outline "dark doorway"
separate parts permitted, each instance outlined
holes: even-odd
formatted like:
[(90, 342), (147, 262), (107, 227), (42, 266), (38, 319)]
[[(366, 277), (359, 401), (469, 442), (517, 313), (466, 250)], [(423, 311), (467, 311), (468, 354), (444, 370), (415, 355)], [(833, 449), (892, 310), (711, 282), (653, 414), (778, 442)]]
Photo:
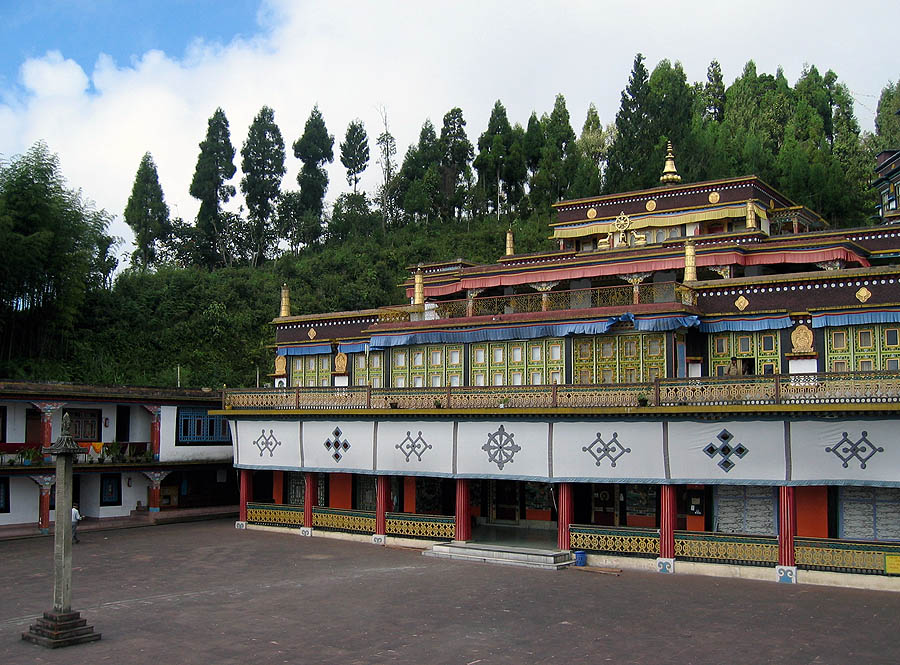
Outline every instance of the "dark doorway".
[(130, 442), (131, 406), (127, 405), (117, 405), (116, 414), (116, 433), (115, 437), (118, 442)]

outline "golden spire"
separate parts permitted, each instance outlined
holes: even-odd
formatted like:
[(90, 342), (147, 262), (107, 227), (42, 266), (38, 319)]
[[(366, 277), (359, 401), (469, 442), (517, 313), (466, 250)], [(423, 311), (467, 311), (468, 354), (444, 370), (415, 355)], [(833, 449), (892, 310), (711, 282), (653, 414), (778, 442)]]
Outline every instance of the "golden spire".
[(684, 257), (684, 273), (683, 282), (688, 282), (697, 281), (696, 262), (696, 252), (693, 239), (689, 238), (685, 240), (684, 247), (685, 252)]
[(665, 164), (663, 173), (660, 178), (660, 182), (666, 185), (674, 185), (681, 182), (681, 177), (677, 172), (674, 160), (674, 154), (672, 144), (670, 140), (667, 144), (667, 151)]
[(280, 317), (290, 317), (290, 294), (288, 285), (284, 283), (281, 289), (281, 294)]
[(420, 265), (417, 269), (414, 278), (414, 296), (413, 305), (424, 305), (424, 275)]
[(513, 232), (511, 226), (507, 229), (506, 238), (506, 247), (505, 256), (511, 256), (515, 254), (514, 247), (514, 243)]

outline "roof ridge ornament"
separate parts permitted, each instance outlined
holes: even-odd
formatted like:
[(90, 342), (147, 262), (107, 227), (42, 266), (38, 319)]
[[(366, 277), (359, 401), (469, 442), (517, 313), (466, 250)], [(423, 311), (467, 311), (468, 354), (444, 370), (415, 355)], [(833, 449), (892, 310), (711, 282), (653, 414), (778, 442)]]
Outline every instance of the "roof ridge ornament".
[(671, 141), (667, 141), (667, 153), (663, 172), (660, 178), (660, 182), (668, 186), (674, 185), (679, 183), (683, 180), (678, 173), (675, 164), (673, 147)]

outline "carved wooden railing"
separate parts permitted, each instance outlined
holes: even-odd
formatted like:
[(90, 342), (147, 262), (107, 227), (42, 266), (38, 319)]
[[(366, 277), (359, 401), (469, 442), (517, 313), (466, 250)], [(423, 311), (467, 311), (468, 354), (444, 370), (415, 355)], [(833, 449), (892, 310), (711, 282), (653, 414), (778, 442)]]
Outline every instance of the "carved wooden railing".
[(247, 502), (247, 523), (256, 525), (285, 527), (298, 529), (304, 526), (304, 510), (303, 506)]
[(455, 536), (455, 516), (449, 516), (406, 513), (399, 513), (387, 512), (386, 517), (386, 531), (387, 535), (393, 535), (434, 540), (453, 540)]
[(676, 301), (677, 291), (675, 282), (640, 284), (636, 286), (627, 285), (558, 291), (536, 292), (509, 295), (478, 297), (470, 299), (444, 300), (436, 303), (436, 311), (438, 318), (458, 318), (470, 316), (477, 316), (608, 307), (653, 303), (670, 303)]
[[(900, 543), (839, 540), (804, 537), (794, 537), (794, 544), (797, 567), (803, 569), (881, 575), (891, 574), (896, 575), (900, 565)], [(888, 566), (889, 557), (893, 559), (893, 566)], [(889, 567), (892, 572), (888, 572)]]
[(376, 520), (374, 511), (352, 510), (321, 507), (313, 507), (313, 527), (338, 531), (364, 533), (371, 534), (375, 532)]
[(775, 566), (778, 561), (778, 538), (774, 536), (759, 536), (687, 531), (675, 531), (675, 559), (680, 560), (759, 566)]
[(665, 379), (643, 384), (544, 385), (534, 386), (465, 386), (438, 388), (396, 388), (340, 387), (228, 390), (223, 393), (223, 409), (282, 410), (414, 409), (556, 408), (622, 408), (652, 406), (670, 407), (674, 406), (779, 405), (879, 403), (900, 403), (900, 372), (894, 371)]
[(570, 529), (570, 547), (575, 550), (583, 550), (621, 556), (628, 556), (650, 558), (658, 558), (660, 549), (658, 530), (653, 528), (625, 527), (611, 527), (591, 525), (581, 525), (571, 524)]

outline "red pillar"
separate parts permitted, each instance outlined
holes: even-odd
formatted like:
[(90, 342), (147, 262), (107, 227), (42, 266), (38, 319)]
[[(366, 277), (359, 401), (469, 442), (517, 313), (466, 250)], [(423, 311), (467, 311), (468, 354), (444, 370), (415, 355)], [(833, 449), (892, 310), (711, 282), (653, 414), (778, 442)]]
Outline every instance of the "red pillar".
[(160, 407), (151, 409), (150, 446), (154, 461), (159, 461), (160, 457)]
[(456, 482), (455, 538), (458, 541), (467, 541), (471, 539), (471, 521), (469, 505), (470, 497), (468, 479), (459, 478)]
[(45, 534), (49, 533), (50, 519), (50, 492), (51, 486), (48, 484), (41, 484), (40, 487), (39, 514), (39, 528), (41, 533)]
[(243, 522), (247, 521), (247, 502), (252, 500), (253, 485), (252, 478), (253, 471), (248, 469), (240, 469), (240, 507), (239, 520)]
[(660, 558), (674, 559), (675, 555), (675, 544), (674, 533), (677, 514), (675, 485), (662, 485), (661, 488), (660, 504), (661, 508), (660, 525)]
[(160, 512), (161, 494), (161, 489), (159, 485), (155, 483), (151, 483), (151, 485), (148, 489), (148, 506), (149, 512)]
[(390, 478), (379, 474), (376, 478), (376, 523), (375, 534), (380, 535), (386, 534), (386, 518), (387, 506), (390, 501)]
[(304, 526), (310, 528), (313, 526), (313, 507), (317, 505), (318, 501), (318, 488), (317, 473), (307, 472), (305, 475), (304, 498)]
[(570, 550), (570, 526), (572, 522), (574, 508), (572, 487), (572, 483), (561, 483), (557, 485), (558, 491), (558, 541), (557, 545), (560, 550)]
[(779, 558), (778, 563), (782, 566), (796, 566), (794, 543), (794, 538), (796, 534), (796, 508), (794, 487), (782, 486), (779, 489)]
[[(52, 414), (55, 409), (43, 408), (41, 411), (41, 451), (45, 450), (52, 445), (52, 427), (51, 420)], [(48, 454), (43, 454), (43, 460), (46, 464), (53, 461), (52, 455)], [(48, 529), (49, 527), (49, 520), (48, 522)]]
[(273, 500), (276, 505), (280, 505), (284, 503), (283, 498), (284, 472), (276, 469), (273, 473)]

